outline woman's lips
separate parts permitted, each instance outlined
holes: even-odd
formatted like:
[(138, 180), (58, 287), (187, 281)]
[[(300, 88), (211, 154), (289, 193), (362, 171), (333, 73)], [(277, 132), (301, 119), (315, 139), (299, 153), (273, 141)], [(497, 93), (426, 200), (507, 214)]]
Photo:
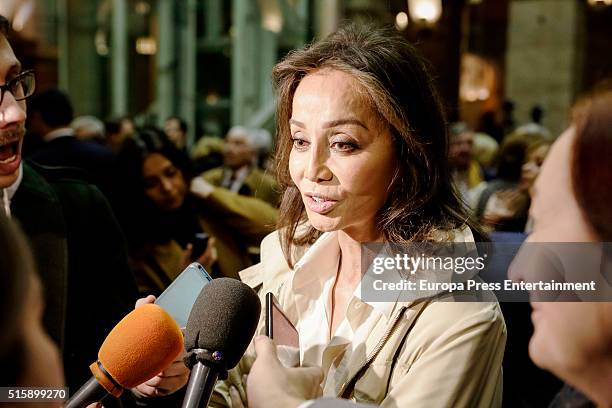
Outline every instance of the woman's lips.
[(310, 210), (319, 214), (325, 214), (333, 210), (339, 201), (335, 200), (325, 197), (313, 195), (305, 195), (305, 204)]

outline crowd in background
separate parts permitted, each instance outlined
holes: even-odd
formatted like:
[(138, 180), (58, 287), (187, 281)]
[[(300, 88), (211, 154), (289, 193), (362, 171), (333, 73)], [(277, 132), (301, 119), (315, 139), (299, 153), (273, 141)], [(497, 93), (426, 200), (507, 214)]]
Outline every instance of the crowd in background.
[[(120, 218), (130, 243), (138, 240), (137, 235), (150, 236), (143, 229), (148, 224), (135, 226), (134, 216), (139, 215), (142, 202), (134, 206), (139, 194), (154, 188), (142, 186), (145, 177), (141, 169), (145, 156), (158, 149), (180, 172), (187, 186), (194, 177), (200, 177), (215, 186), (245, 197), (254, 197), (275, 208), (279, 202), (279, 191), (270, 173), (273, 142), (270, 132), (264, 129), (254, 129), (238, 126), (229, 129), (225, 136), (205, 136), (198, 139), (191, 149), (187, 149), (187, 123), (179, 117), (169, 117), (161, 129), (151, 125), (138, 128), (130, 117), (123, 117), (104, 121), (92, 116), (73, 117), (73, 109), (67, 96), (58, 90), (48, 90), (37, 95), (32, 101), (28, 130), (30, 135), (26, 148), (26, 157), (41, 164), (66, 166), (78, 168), (106, 194)], [(509, 107), (498, 124), (496, 112), (484, 112), (479, 129), (472, 129), (464, 122), (450, 123), (448, 129), (450, 140), (449, 155), (455, 186), (476, 221), (485, 226), (488, 232), (497, 231), (528, 233), (530, 229), (528, 214), (530, 202), (530, 189), (555, 137), (541, 124), (544, 111), (536, 105), (532, 110), (530, 122), (516, 125)], [(189, 239), (183, 236), (177, 242), (185, 249)], [(236, 276), (236, 271), (225, 271), (226, 276)], [(503, 106), (514, 106), (508, 100)], [(258, 242), (253, 241), (250, 246), (257, 247)], [(62, 139), (51, 143), (59, 135)], [(135, 207), (128, 211), (127, 206)]]
[(31, 99), (26, 157), (40, 165), (72, 167), (81, 171), (76, 175), (96, 185), (106, 196), (120, 224), (128, 244), (130, 261), (140, 293), (159, 295), (191, 261), (201, 262), (213, 277), (224, 276), (238, 278), (238, 272), (258, 261), (259, 245), (264, 236), (273, 230), (276, 223), (279, 191), (273, 178), (262, 168), (273, 147), (269, 131), (236, 126), (230, 129), (225, 138), (202, 138), (189, 153), (187, 147), (187, 125), (181, 118), (171, 117), (166, 120), (163, 129), (152, 126), (137, 127), (128, 116), (103, 122), (92, 116), (74, 117), (74, 110), (68, 96), (58, 89), (40, 91)]
[[(530, 190), (551, 145), (555, 139), (547, 129), (541, 125), (543, 110), (537, 106), (532, 109), (532, 121), (518, 126), (512, 125), (513, 119), (507, 121), (505, 126), (500, 125), (493, 129), (490, 124), (478, 130), (471, 129), (463, 122), (452, 123), (449, 128), (450, 142), (449, 159), (453, 168), (454, 181), (465, 203), (470, 209), (475, 220), (485, 227), (488, 232), (495, 231), (522, 233), (528, 233), (530, 229), (528, 214), (531, 200)], [(488, 118), (489, 114), (485, 113), (483, 118)], [(491, 134), (485, 133), (486, 128)]]

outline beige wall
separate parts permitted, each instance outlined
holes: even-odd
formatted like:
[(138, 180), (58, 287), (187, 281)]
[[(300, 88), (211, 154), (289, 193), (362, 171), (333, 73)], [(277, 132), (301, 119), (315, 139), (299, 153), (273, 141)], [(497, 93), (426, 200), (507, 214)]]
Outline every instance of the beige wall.
[(575, 92), (581, 79), (579, 70), (581, 58), (582, 29), (583, 19), (581, 15), (582, 9), (576, 0), (514, 0), (510, 2), (505, 86), (507, 98), (516, 101), (515, 117), (518, 125), (529, 120), (529, 111), (533, 105), (539, 104), (545, 108), (544, 124), (556, 136), (567, 124), (567, 113), (575, 97)]

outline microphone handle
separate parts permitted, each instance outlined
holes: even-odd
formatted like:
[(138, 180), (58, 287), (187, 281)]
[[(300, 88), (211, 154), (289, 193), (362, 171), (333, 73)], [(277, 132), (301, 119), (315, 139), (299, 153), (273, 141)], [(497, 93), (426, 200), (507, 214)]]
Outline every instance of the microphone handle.
[(108, 395), (108, 391), (98, 382), (96, 378), (92, 376), (67, 402), (63, 408), (86, 408), (90, 403), (98, 402)]
[(205, 365), (200, 362), (196, 362), (192, 369), (188, 385), (186, 391), (183, 403), (182, 408), (206, 408), (210, 399), (214, 387), (219, 376), (219, 372)]

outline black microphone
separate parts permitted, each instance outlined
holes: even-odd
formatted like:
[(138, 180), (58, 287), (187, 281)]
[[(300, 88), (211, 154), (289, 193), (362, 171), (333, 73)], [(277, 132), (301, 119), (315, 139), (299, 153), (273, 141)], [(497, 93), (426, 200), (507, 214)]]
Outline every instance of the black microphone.
[(219, 278), (212, 281), (202, 289), (191, 311), (185, 331), (186, 366), (192, 370), (182, 408), (202, 408), (207, 406), (217, 379), (227, 379), (227, 370), (236, 366), (242, 357), (254, 335), (261, 312), (261, 304), (258, 296), (249, 286), (235, 279), (229, 278)]

